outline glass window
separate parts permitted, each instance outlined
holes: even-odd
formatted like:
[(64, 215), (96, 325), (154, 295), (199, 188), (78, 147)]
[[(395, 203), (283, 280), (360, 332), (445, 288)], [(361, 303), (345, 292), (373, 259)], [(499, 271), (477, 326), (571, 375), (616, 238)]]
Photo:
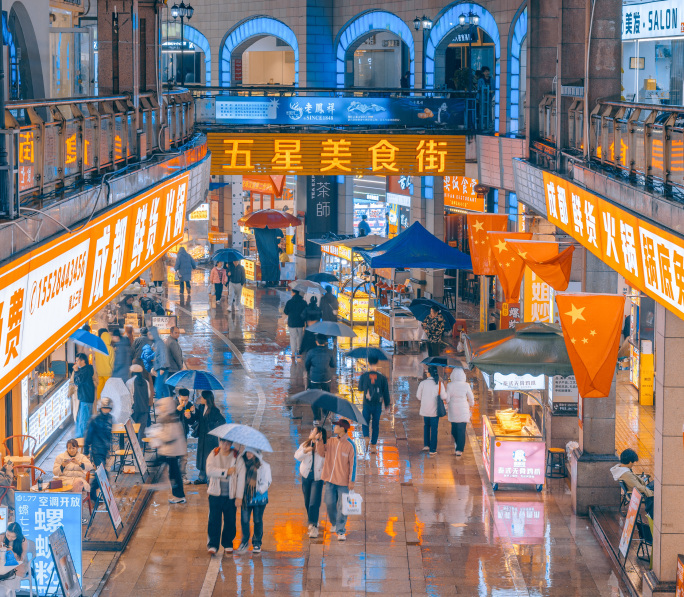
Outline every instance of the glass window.
[(38, 364), (32, 372), (27, 376), (28, 402), (29, 409), (28, 412), (29, 416), (48, 399), (55, 388), (68, 377), (68, 366), (66, 358), (66, 346), (64, 345), (57, 349), (49, 356)]

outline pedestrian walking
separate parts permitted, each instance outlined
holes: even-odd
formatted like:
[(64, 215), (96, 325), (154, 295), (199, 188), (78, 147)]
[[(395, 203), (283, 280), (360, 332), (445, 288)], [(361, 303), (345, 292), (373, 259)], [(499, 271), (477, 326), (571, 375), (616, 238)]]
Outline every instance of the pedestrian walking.
[[(311, 296), (309, 302), (303, 311), (303, 317), (308, 327), (320, 321), (322, 316), (321, 308), (318, 305), (318, 301), (316, 296)], [(316, 334), (306, 329), (305, 328), (300, 347), (300, 352), (303, 356), (310, 350), (314, 349), (316, 346)]]
[(233, 553), (233, 542), (236, 536), (236, 524), (237, 506), (241, 505), (244, 492), (244, 476), (237, 475), (237, 465), (240, 452), (232, 446), (232, 442), (220, 439), (218, 448), (212, 450), (207, 459), (206, 471), (209, 482), (207, 491), (209, 506), (207, 550), (212, 555), (218, 551), (219, 543), (224, 549), (225, 554)]
[(357, 228), (358, 232), (358, 237), (363, 237), (369, 235), (371, 231), (370, 226), (367, 221), (367, 215), (362, 213), (361, 219), (359, 223)]
[(95, 386), (93, 380), (94, 371), (92, 365), (88, 364), (88, 359), (86, 353), (79, 353), (76, 357), (76, 362), (73, 368), (73, 381), (77, 388), (77, 396), (79, 403), (79, 407), (76, 422), (76, 437), (84, 437), (95, 399)]
[(168, 391), (165, 382), (168, 377), (169, 360), (166, 345), (160, 336), (158, 330), (154, 325), (149, 328), (149, 337), (152, 343), (151, 346), (154, 352), (153, 364), (153, 368), (155, 376), (154, 391), (157, 399), (168, 396)]
[(167, 372), (169, 376), (185, 368), (184, 363), (183, 353), (178, 340), (180, 336), (180, 328), (175, 326), (170, 328), (170, 334), (166, 341), (167, 358), (168, 362)]
[(321, 316), (323, 321), (337, 322), (338, 320), (339, 301), (332, 292), (332, 287), (326, 284), (325, 288), (326, 292), (321, 298), (320, 302)]
[(94, 352), (94, 362), (95, 368), (98, 378), (96, 395), (96, 399), (99, 401), (102, 391), (106, 382), (112, 375), (114, 365), (115, 353), (111, 341), (111, 336), (106, 328), (99, 328), (98, 335), (104, 343), (107, 350), (107, 355), (100, 352)]
[(129, 340), (127, 336), (122, 336), (119, 330), (115, 329), (111, 334), (114, 347), (114, 361), (112, 373), (112, 377), (121, 379), (124, 382), (129, 379), (130, 367), (132, 363), (132, 348)]
[(441, 351), (442, 336), (445, 330), (445, 320), (440, 311), (432, 306), (429, 314), (422, 323), (428, 342), (428, 356), (439, 356)]
[(149, 424), (150, 400), (150, 392), (148, 382), (143, 373), (144, 369), (140, 364), (133, 364), (130, 368), (131, 377), (125, 384), (133, 398), (132, 413), (131, 417), (134, 423), (141, 425), (137, 433), (138, 441), (142, 444), (145, 430)]
[(191, 292), (190, 281), (191, 283), (192, 270), (196, 269), (197, 266), (195, 261), (186, 250), (184, 247), (180, 247), (177, 254), (174, 267), (180, 286), (180, 293), (183, 294), (186, 288), (189, 296)]
[[(103, 397), (100, 401), (98, 414), (89, 421), (85, 436), (83, 452), (85, 456), (89, 456), (93, 465), (96, 469), (101, 463), (106, 473), (106, 463), (112, 440), (112, 429), (113, 419), (111, 415), (112, 405), (112, 400), (107, 397)], [(91, 498), (94, 502), (99, 484), (96, 476), (92, 479), (91, 486)]]
[(208, 432), (212, 430), (226, 422), (224, 417), (215, 405), (214, 396), (213, 392), (205, 390), (201, 394), (198, 408), (193, 405), (190, 409), (191, 413), (188, 420), (196, 429), (195, 435), (198, 441), (196, 460), (196, 465), (199, 475), (193, 484), (198, 485), (207, 483), (206, 468), (206, 461), (211, 451), (218, 447), (218, 438)]
[(299, 446), (294, 456), (296, 460), (300, 462), (300, 473), (302, 477), (302, 487), (308, 520), (308, 537), (313, 538), (318, 537), (318, 527), (323, 485), (322, 473), (325, 457), (318, 454), (315, 447), (318, 442), (327, 443), (327, 432), (323, 426), (316, 426), (310, 433), (308, 439)]
[(243, 286), (246, 282), (246, 275), (244, 267), (241, 265), (240, 261), (233, 261), (230, 269), (229, 284), (229, 300), (228, 309), (230, 312), (233, 308), (233, 303), (235, 303), (235, 310), (239, 309), (241, 306), (241, 299)]
[(159, 442), (157, 453), (160, 459), (168, 464), (169, 476), (172, 488), (172, 497), (167, 501), (172, 504), (182, 504), (186, 503), (182, 477), (179, 465), (179, 458), (188, 452), (182, 425), (178, 419), (175, 401), (170, 397), (164, 397), (157, 401), (156, 409), (157, 417), (157, 424), (160, 428), (157, 438)]
[(212, 269), (210, 273), (209, 282), (213, 285), (215, 298), (217, 304), (220, 303), (224, 285), (227, 285), (228, 281), (228, 277), (223, 262), (217, 262)]
[(471, 417), (471, 410), (474, 405), (474, 396), (470, 385), (466, 380), (466, 376), (465, 371), (461, 368), (454, 368), (450, 377), (450, 381), (447, 385), (446, 389), (447, 417), (451, 424), (451, 433), (455, 443), (455, 455), (460, 457), (464, 451), (466, 436), (466, 426)]
[[(192, 410), (193, 405), (190, 401), (190, 393), (188, 389), (180, 388), (177, 393), (176, 402), (176, 409), (178, 417), (183, 429), (186, 440), (190, 431), (190, 420), (192, 416)], [(180, 457), (179, 462), (183, 483), (186, 485), (190, 483), (187, 476), (187, 448), (186, 453)]]
[(150, 340), (148, 336), (148, 330), (145, 326), (140, 329), (140, 336), (132, 342), (132, 350), (133, 360), (142, 359), (142, 354), (144, 347), (150, 344)]
[(163, 288), (163, 283), (166, 278), (166, 273), (167, 259), (165, 255), (163, 255), (153, 263), (150, 269), (150, 275), (151, 281), (158, 293), (161, 292)]
[(241, 458), (240, 466), (238, 468), (238, 485), (242, 485), (244, 489), (241, 506), (241, 525), (242, 537), (238, 553), (243, 553), (247, 551), (250, 538), (250, 520), (253, 520), (253, 532), (251, 536), (252, 550), (254, 554), (260, 553), (263, 539), (263, 517), (265, 508), (268, 503), (268, 490), (272, 481), (270, 465), (263, 460), (261, 451), (247, 447)]
[(338, 541), (346, 541), (346, 517), (343, 513), (342, 506), (344, 497), (349, 491), (353, 490), (356, 477), (356, 449), (354, 444), (347, 434), (351, 424), (345, 419), (340, 419), (334, 423), (334, 435), (326, 443), (316, 442), (316, 454), (325, 458), (321, 477), (325, 483), (325, 500), (332, 533), (336, 533)]
[(297, 290), (292, 290), (292, 297), (286, 303), (284, 309), (284, 313), (288, 318), (287, 322), (290, 340), (291, 352), (293, 363), (297, 360), (303, 336), (305, 323), (304, 314), (307, 304), (303, 298)]
[(307, 389), (319, 389), (330, 392), (334, 362), (333, 356), (327, 345), (327, 337), (322, 334), (315, 334), (315, 340), (316, 346), (306, 354), (305, 367), (308, 378)]
[(368, 361), (370, 370), (363, 373), (359, 378), (358, 389), (363, 396), (363, 418), (371, 425), (372, 434), (369, 438), (369, 424), (361, 425), (367, 452), (370, 444), (370, 452), (375, 452), (379, 433), (379, 425), (383, 407), (388, 410), (390, 406), (390, 397), (388, 380), (385, 375), (378, 371), (378, 358), (374, 356), (369, 356)]
[(419, 385), (417, 391), (417, 398), (421, 403), (419, 414), (424, 418), (424, 444), (423, 451), (429, 451), (430, 455), (437, 454), (438, 425), (439, 421), (438, 410), (438, 402), (441, 398), (442, 384), (436, 367), (430, 366), (428, 369), (428, 378), (422, 381)]

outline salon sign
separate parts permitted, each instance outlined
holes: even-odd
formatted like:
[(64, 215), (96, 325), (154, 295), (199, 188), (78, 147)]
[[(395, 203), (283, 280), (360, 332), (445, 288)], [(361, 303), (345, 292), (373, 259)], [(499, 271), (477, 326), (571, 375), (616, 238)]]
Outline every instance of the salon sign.
[(636, 40), (678, 36), (684, 33), (682, 18), (684, 11), (681, 0), (661, 0), (661, 1), (636, 4), (624, 4), (622, 10), (622, 40)]

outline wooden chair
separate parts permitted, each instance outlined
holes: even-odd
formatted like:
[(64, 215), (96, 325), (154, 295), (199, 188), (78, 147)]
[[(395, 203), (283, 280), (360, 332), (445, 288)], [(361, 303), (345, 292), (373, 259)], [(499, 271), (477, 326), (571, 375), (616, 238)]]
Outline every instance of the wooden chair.
[[(35, 465), (35, 460), (34, 455), (37, 444), (37, 439), (29, 435), (18, 434), (9, 436), (3, 441), (5, 452), (3, 463), (10, 460), (14, 466), (23, 464), (30, 465)], [(18, 440), (18, 448), (16, 455), (14, 448), (15, 445), (14, 440)], [(25, 454), (25, 444), (27, 444), (26, 449), (27, 454)]]
[(15, 471), (20, 470), (27, 469), (31, 469), (31, 485), (33, 486), (35, 483), (35, 474), (37, 470), (41, 476), (45, 475), (45, 471), (38, 467), (31, 464), (18, 464), (14, 466)]
[[(89, 512), (92, 516), (93, 507), (93, 503), (90, 494), (89, 490), (88, 492), (85, 492), (85, 496), (83, 499), (84, 502), (88, 504), (89, 510)], [(89, 485), (91, 482), (91, 473), (94, 472), (89, 470), (86, 474), (86, 481)]]

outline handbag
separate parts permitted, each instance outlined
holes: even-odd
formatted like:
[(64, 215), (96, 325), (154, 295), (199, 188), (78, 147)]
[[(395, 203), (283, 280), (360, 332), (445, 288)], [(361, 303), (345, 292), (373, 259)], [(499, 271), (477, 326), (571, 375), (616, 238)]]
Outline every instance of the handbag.
[(268, 491), (263, 492), (256, 492), (249, 500), (247, 504), (248, 507), (265, 506), (268, 502)]
[(443, 401), (441, 397), (441, 380), (439, 383), (437, 401), (437, 417), (441, 418), (447, 415), (446, 409)]
[(362, 515), (362, 505), (363, 499), (361, 495), (353, 491), (350, 491), (343, 496), (342, 506), (342, 514), (346, 516), (355, 515)]

